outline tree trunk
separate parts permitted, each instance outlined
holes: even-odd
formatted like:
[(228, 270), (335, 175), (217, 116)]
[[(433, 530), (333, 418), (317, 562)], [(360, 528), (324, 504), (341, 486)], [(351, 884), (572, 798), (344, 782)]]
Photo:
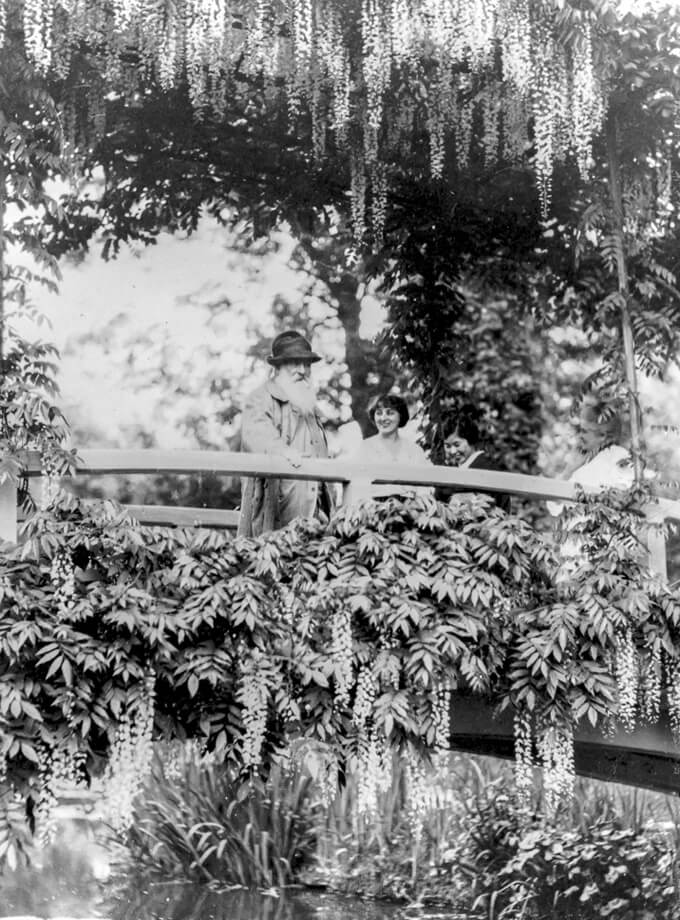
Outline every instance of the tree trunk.
[(624, 219), (620, 169), (617, 146), (617, 121), (615, 113), (610, 111), (607, 127), (607, 141), (610, 181), (610, 192), (613, 214), (613, 234), (617, 242), (616, 253), (618, 290), (621, 297), (621, 329), (625, 372), (627, 385), (630, 417), (631, 448), (635, 481), (638, 485), (642, 477), (642, 438), (634, 339), (629, 306), (629, 283), (627, 263), (624, 247), (623, 218)]
[(359, 295), (360, 281), (355, 272), (348, 271), (344, 265), (344, 249), (341, 238), (335, 237), (328, 238), (325, 242), (306, 234), (298, 234), (299, 245), (312, 263), (310, 273), (325, 285), (330, 295), (329, 303), (335, 308), (345, 335), (345, 361), (350, 379), (350, 394), (353, 420), (359, 424), (364, 437), (371, 433), (372, 426), (367, 411), (367, 404), (374, 388), (369, 386), (369, 376), (374, 373), (378, 379), (377, 389), (388, 389), (394, 384), (395, 374), (388, 357), (381, 357), (375, 345), (361, 336), (361, 300)]

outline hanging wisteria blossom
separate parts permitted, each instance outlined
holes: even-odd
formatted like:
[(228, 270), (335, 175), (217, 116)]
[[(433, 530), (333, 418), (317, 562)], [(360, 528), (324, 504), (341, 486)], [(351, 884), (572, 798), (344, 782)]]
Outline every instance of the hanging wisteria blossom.
[[(197, 117), (209, 109), (219, 117), (234, 80), (257, 75), (286, 93), (290, 117), (311, 116), (314, 155), (324, 157), (327, 138), (354, 159), (351, 191), (356, 235), (360, 240), (368, 229), (377, 237), (382, 229), (382, 208), (374, 208), (369, 228), (365, 224), (372, 176), (384, 177), (384, 170), (374, 164), (395, 162), (413, 143), (413, 121), (416, 117), (430, 135), (430, 165), (433, 177), (443, 176), (447, 162), (463, 166), (474, 156), (489, 164), (494, 158), (532, 149), (542, 207), (549, 209), (553, 162), (572, 154), (582, 173), (588, 172), (592, 137), (601, 126), (605, 110), (603, 87), (592, 52), (596, 15), (582, 9), (567, 31), (561, 27), (560, 4), (544, 0), (244, 0), (0, 0), (0, 46), (14, 19), (23, 37), (25, 55), (39, 73), (67, 74), (72, 60), (83, 52), (102, 59), (109, 90), (111, 81), (131, 82), (136, 88), (150, 79), (166, 90), (185, 79)], [(532, 125), (533, 147), (527, 145), (527, 122)], [(472, 149), (473, 122), (480, 149)], [(374, 196), (379, 201), (385, 196), (380, 188)]]

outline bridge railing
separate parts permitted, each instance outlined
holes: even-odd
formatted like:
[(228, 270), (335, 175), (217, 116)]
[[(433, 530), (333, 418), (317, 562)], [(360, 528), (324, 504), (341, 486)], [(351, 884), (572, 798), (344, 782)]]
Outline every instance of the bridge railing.
[[(353, 463), (343, 459), (304, 459), (296, 469), (280, 456), (223, 451), (139, 449), (83, 449), (78, 452), (77, 474), (89, 475), (210, 473), (233, 477), (250, 476), (324, 481), (354, 486), (360, 494), (370, 483), (415, 486), (436, 486), (505, 493), (536, 500), (568, 501), (577, 499), (577, 491), (573, 484), (564, 480), (502, 471), (431, 465)], [(145, 523), (229, 527), (237, 527), (238, 511), (217, 509), (138, 505), (128, 505), (129, 512)], [(0, 539), (17, 542), (17, 502), (16, 485), (7, 478), (0, 484)], [(659, 497), (648, 505), (647, 516), (653, 523), (669, 519), (680, 520), (680, 503)], [(666, 575), (666, 548), (662, 534), (650, 540), (650, 565), (662, 575)], [(25, 464), (28, 476), (34, 478), (43, 476), (39, 454), (31, 452), (26, 455)], [(597, 492), (595, 488), (584, 487), (584, 492)]]

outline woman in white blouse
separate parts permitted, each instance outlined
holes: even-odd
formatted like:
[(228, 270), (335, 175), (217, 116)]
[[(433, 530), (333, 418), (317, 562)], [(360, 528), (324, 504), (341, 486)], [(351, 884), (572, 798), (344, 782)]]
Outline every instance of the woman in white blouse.
[[(608, 488), (627, 489), (631, 487), (634, 480), (633, 463), (630, 451), (619, 443), (624, 440), (622, 420), (615, 414), (605, 414), (605, 407), (593, 398), (586, 397), (583, 402), (576, 432), (579, 451), (589, 458), (575, 469), (569, 477), (569, 481), (577, 485), (592, 489), (604, 489)], [(548, 501), (547, 506), (550, 513), (555, 516), (560, 514), (564, 507), (564, 502)], [(655, 474), (645, 473), (646, 478), (651, 478)]]
[[(369, 415), (378, 430), (376, 435), (366, 438), (346, 460), (351, 463), (384, 465), (388, 463), (430, 465), (431, 462), (422, 448), (410, 439), (401, 436), (400, 431), (409, 421), (408, 407), (404, 399), (396, 394), (381, 394), (373, 402), (369, 409)], [(389, 484), (376, 485), (366, 481), (354, 482), (346, 488), (343, 501), (348, 504), (362, 498), (379, 498), (393, 495), (414, 494), (432, 494), (432, 488), (403, 485)]]
[[(593, 397), (585, 397), (577, 429), (578, 445), (582, 454), (588, 455), (589, 459), (574, 470), (569, 477), (569, 481), (590, 491), (597, 491), (612, 488), (622, 490), (630, 489), (635, 481), (631, 451), (620, 443), (625, 441), (622, 420), (617, 414), (607, 413), (605, 405)], [(566, 576), (573, 572), (584, 559), (580, 537), (577, 531), (587, 518), (585, 511), (572, 517), (567, 526), (568, 535), (563, 534), (559, 550), (563, 562), (561, 576)], [(650, 558), (657, 569), (665, 565), (665, 545), (661, 535), (652, 530), (647, 536)], [(565, 502), (546, 501), (548, 510), (552, 516), (559, 516), (565, 508)], [(651, 480), (657, 477), (657, 472), (644, 470), (644, 479)], [(654, 509), (650, 506), (647, 513), (650, 520), (654, 520)]]

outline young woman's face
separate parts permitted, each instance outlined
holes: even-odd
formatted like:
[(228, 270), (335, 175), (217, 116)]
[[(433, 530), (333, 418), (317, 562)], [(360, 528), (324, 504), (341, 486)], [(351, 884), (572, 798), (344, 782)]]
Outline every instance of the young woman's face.
[(393, 435), (398, 431), (400, 418), (399, 412), (395, 409), (383, 405), (379, 405), (374, 412), (374, 420), (379, 433), (383, 436)]
[(445, 457), (445, 463), (448, 465), (457, 465), (465, 459), (470, 452), (470, 446), (468, 441), (456, 432), (447, 437), (444, 445)]

